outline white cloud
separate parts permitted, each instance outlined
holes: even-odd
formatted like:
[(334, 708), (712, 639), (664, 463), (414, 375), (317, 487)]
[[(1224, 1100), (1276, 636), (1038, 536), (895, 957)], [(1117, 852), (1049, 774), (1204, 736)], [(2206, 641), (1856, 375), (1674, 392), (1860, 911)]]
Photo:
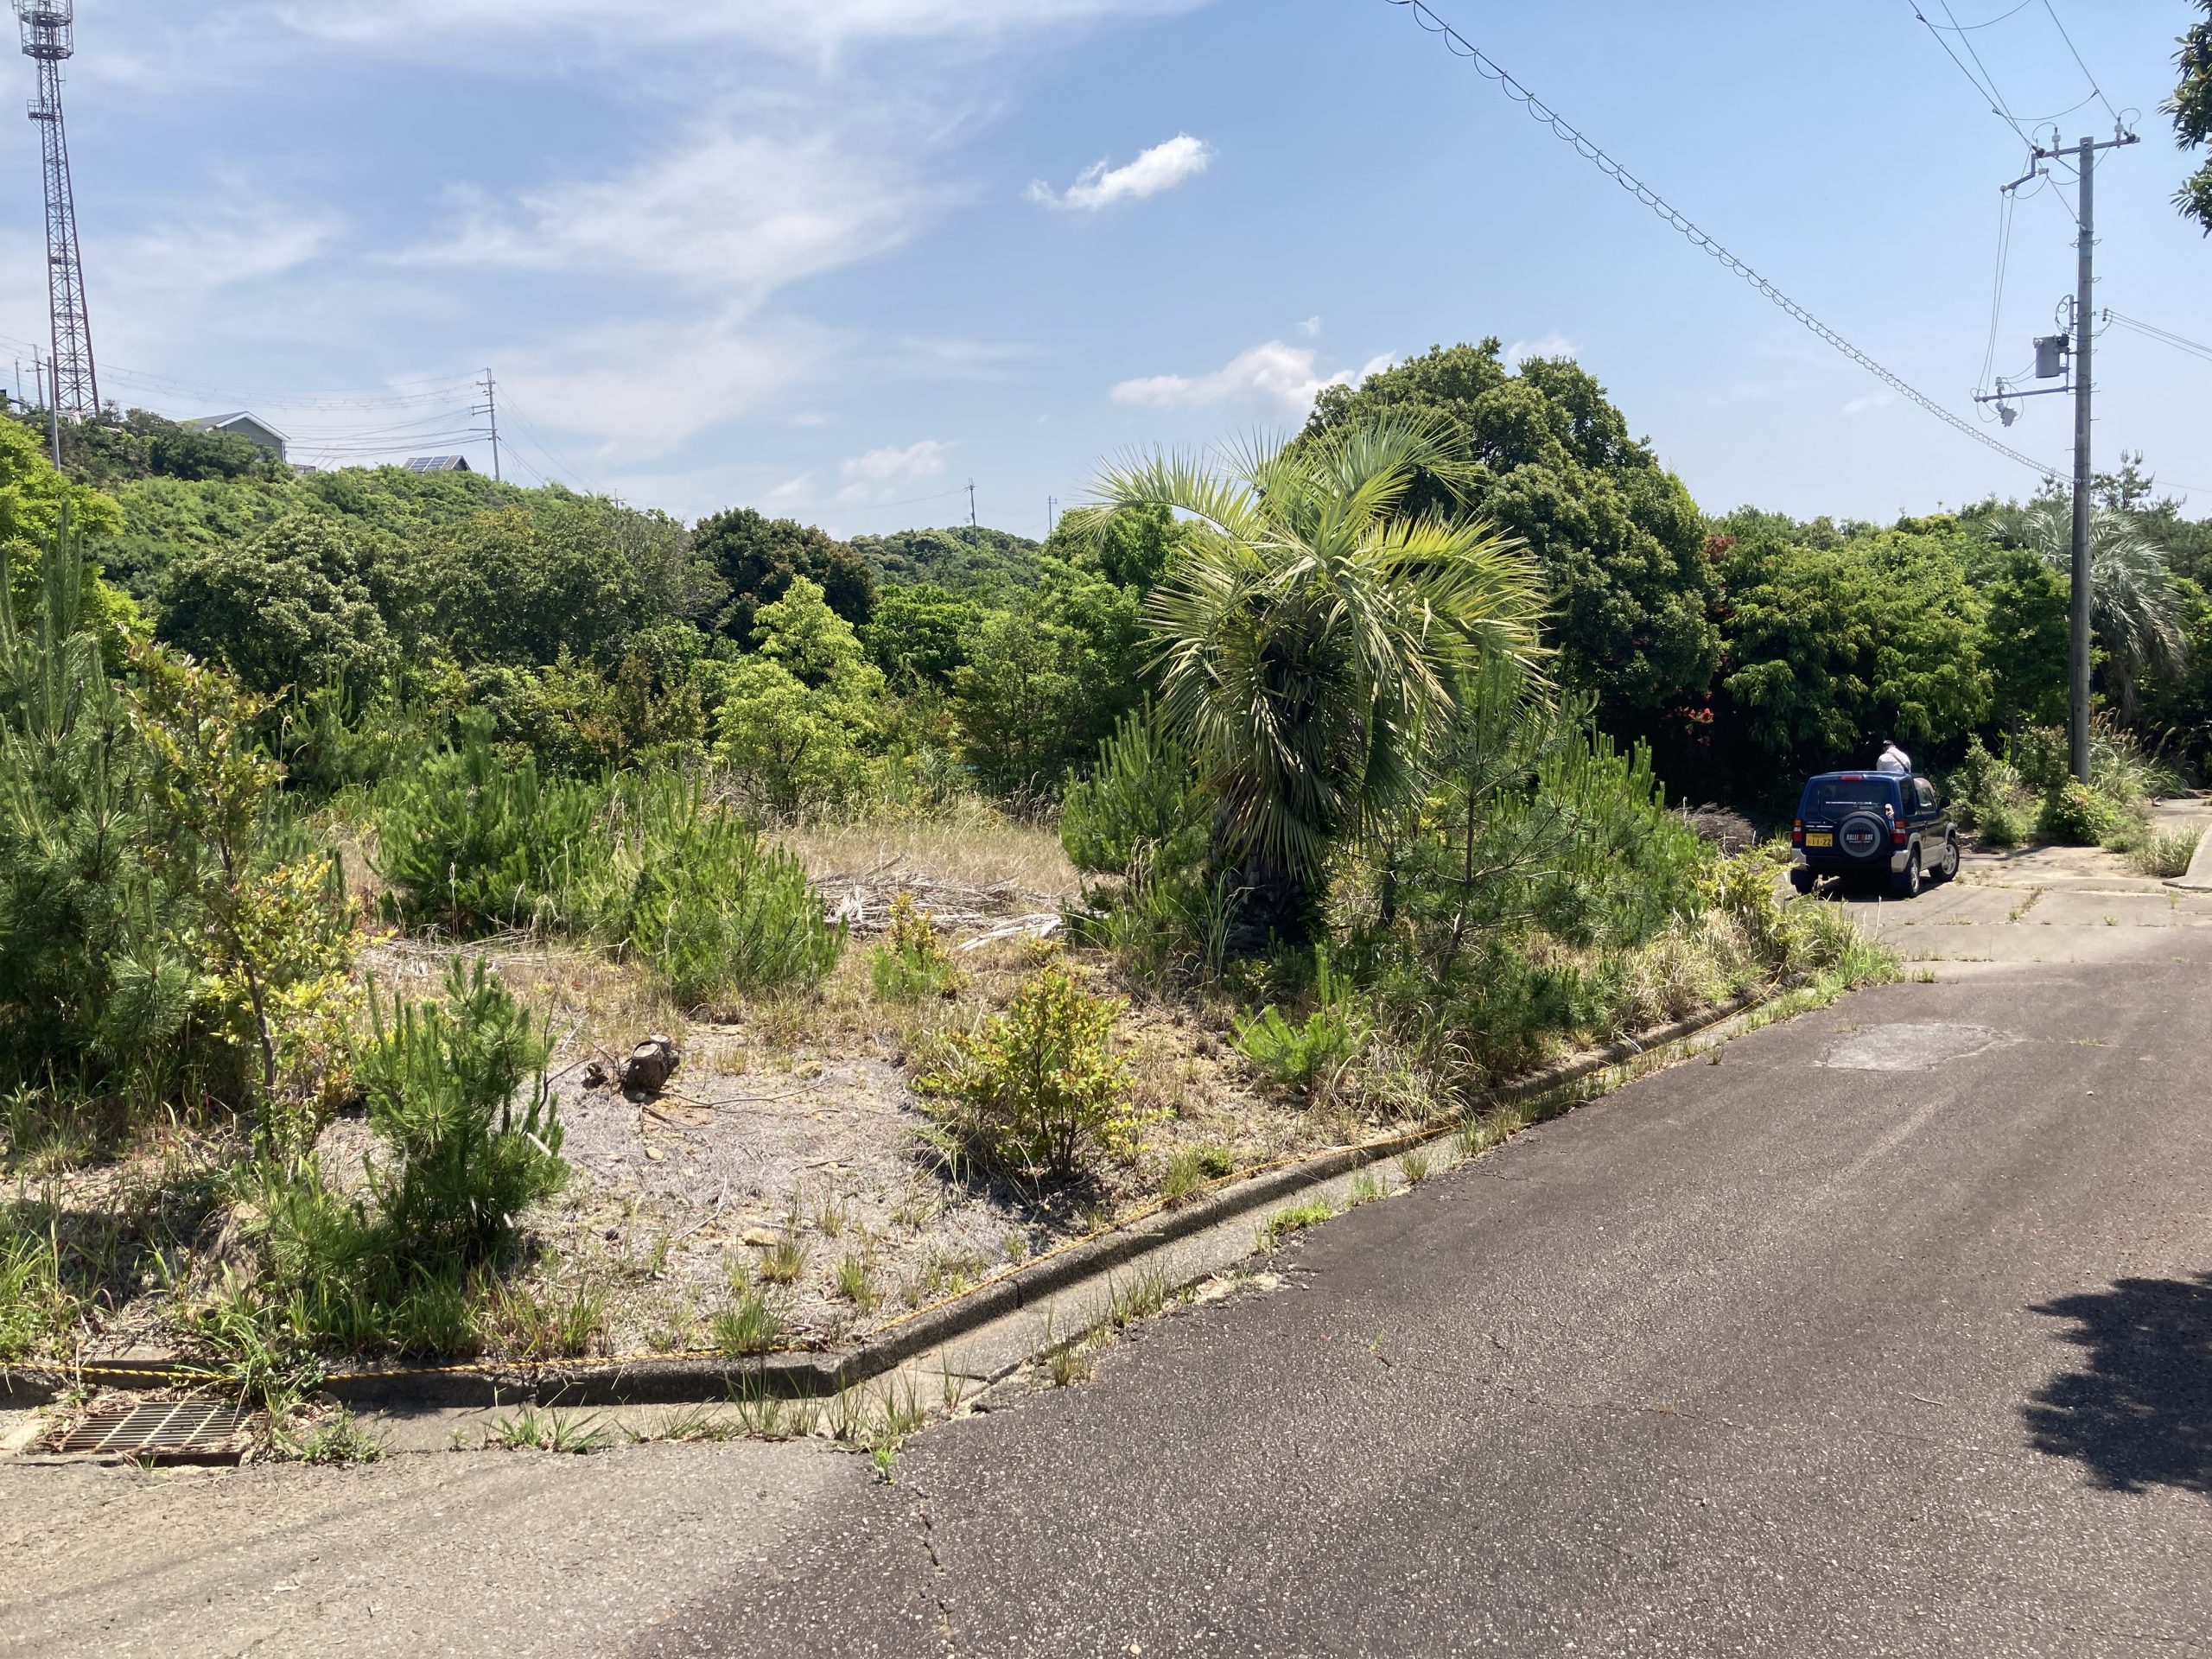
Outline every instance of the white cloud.
[(670, 317), (613, 322), (562, 341), (557, 355), (544, 355), (502, 370), (501, 379), (533, 422), (554, 432), (583, 434), (605, 441), (609, 457), (632, 460), (671, 449), (717, 423), (753, 412), (768, 404), (811, 372), (842, 341), (824, 329), (798, 322), (751, 323), (741, 308), (704, 318)]
[(1885, 388), (1851, 399), (1843, 404), (1839, 412), (1841, 416), (1848, 417), (1880, 410), (1890, 406), (1897, 401), (1897, 395), (1893, 391)]
[(1321, 330), (1322, 318), (1317, 315), (1303, 320), (1297, 325), (1298, 332), (1308, 338), (1317, 337)]
[(1197, 409), (1226, 402), (1265, 398), (1274, 400), (1294, 415), (1305, 415), (1323, 387), (1333, 385), (1356, 385), (1366, 377), (1389, 367), (1395, 359), (1387, 355), (1375, 358), (1356, 371), (1345, 369), (1324, 376), (1319, 372), (1315, 350), (1272, 340), (1238, 354), (1221, 369), (1198, 376), (1162, 375), (1124, 380), (1110, 390), (1115, 402), (1138, 406)]
[(771, 512), (778, 512), (801, 508), (811, 503), (814, 497), (812, 474), (803, 474), (768, 490), (761, 500), (761, 508)]
[(945, 472), (947, 456), (952, 445), (935, 440), (924, 440), (903, 448), (882, 447), (842, 461), (839, 475), (847, 481), (838, 495), (839, 501), (849, 505), (881, 499), (897, 488), (910, 487), (938, 477)]
[(1516, 340), (1505, 348), (1503, 359), (1508, 366), (1517, 370), (1522, 364), (1533, 358), (1572, 358), (1577, 354), (1573, 341), (1558, 334), (1549, 334), (1532, 340)]
[(475, 192), (462, 194), (463, 222), (448, 239), (401, 256), (408, 262), (588, 272), (625, 264), (754, 302), (792, 282), (880, 253), (905, 240), (940, 200), (907, 175), (887, 135), (830, 129), (789, 137), (711, 130), (697, 132), (615, 175), (550, 184), (521, 194), (513, 210), (497, 207)]
[(1185, 133), (1151, 147), (1122, 168), (1111, 168), (1104, 158), (1085, 168), (1065, 192), (1056, 193), (1042, 181), (1033, 181), (1028, 189), (1029, 199), (1056, 208), (1095, 212), (1120, 201), (1141, 200), (1170, 189), (1207, 168), (1214, 152), (1201, 141)]

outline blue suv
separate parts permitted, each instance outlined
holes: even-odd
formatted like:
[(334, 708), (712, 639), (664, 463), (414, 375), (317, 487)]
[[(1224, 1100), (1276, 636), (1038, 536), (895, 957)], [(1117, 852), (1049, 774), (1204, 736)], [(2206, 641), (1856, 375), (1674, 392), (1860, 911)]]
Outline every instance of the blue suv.
[(1834, 772), (1812, 777), (1804, 785), (1791, 834), (1793, 857), (1789, 880), (1800, 893), (1810, 892), (1819, 879), (1832, 876), (1855, 882), (1880, 880), (1894, 898), (1915, 898), (1925, 881), (1949, 880), (1959, 870), (1961, 855), (1956, 828), (1934, 785), (1927, 778), (1871, 772)]

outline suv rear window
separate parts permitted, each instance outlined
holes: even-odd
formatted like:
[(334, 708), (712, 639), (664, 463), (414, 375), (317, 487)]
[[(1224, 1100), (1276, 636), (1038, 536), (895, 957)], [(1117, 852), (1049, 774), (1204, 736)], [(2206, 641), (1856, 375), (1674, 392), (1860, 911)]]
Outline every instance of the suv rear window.
[(1894, 810), (1897, 801), (1895, 779), (1877, 774), (1871, 774), (1862, 779), (1820, 779), (1808, 784), (1800, 809), (1800, 817), (1827, 816), (1860, 809), (1879, 810), (1885, 806)]

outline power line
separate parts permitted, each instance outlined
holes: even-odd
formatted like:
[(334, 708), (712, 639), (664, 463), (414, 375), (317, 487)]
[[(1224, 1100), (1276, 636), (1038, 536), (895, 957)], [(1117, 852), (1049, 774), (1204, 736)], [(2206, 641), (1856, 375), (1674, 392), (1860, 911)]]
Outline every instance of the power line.
[[(1955, 20), (1948, 27), (1954, 32), (1962, 35), (1990, 28), (2008, 20), (2037, 2), (2037, 0), (2019, 0), (2019, 3), (1997, 16), (1976, 24), (1959, 26)], [(1930, 23), (1931, 28), (1940, 27)]]
[(1664, 222), (1815, 334), (1910, 401), (1971, 439), (2021, 465), (2050, 476), (2056, 470), (1997, 441), (1972, 423), (1932, 400), (1840, 336), (1708, 235), (1676, 208), (1540, 99), (1533, 92), (1435, 13), (1425, 0), (1388, 0), (1388, 3), (1407, 8), (1424, 30), (1442, 38), (1453, 54), (1471, 61), (1478, 72), (1529, 111), (1529, 115), (1656, 214)]
[(2008, 265), (2013, 211), (2017, 198), (2011, 190), (2000, 192), (1999, 223), (1994, 273), (1990, 327), (1978, 390), (1987, 390), (1993, 372)]
[(2212, 360), (2212, 346), (2192, 340), (2158, 327), (2123, 315), (2107, 308), (2102, 314), (2105, 320), (2168, 346), (2209, 360)]
[(2103, 103), (2107, 111), (2117, 124), (2125, 124), (2124, 118), (2106, 96), (2076, 48), (2056, 10), (2051, 0), (2044, 0), (2044, 8), (2081, 71), (2088, 80), (2097, 100)]
[[(1958, 28), (1955, 16), (1947, 0), (1939, 1), (1955, 31), (1961, 33), (1961, 44), (1964, 46), (1981, 75), (1981, 80), (1974, 82), (1979, 88), (1986, 82), (1986, 93), (1993, 101), (1993, 111), (2012, 128), (2023, 143), (2033, 148), (2033, 138), (2013, 114), (1997, 86), (1993, 76), (1981, 59), (1973, 42)], [(1915, 4), (1915, 14), (1924, 24), (1929, 22)], [(1936, 38), (1948, 54), (1949, 46), (1937, 34)], [(1975, 79), (1969, 73), (1970, 82)], [(1952, 54), (1955, 63), (1959, 60)]]

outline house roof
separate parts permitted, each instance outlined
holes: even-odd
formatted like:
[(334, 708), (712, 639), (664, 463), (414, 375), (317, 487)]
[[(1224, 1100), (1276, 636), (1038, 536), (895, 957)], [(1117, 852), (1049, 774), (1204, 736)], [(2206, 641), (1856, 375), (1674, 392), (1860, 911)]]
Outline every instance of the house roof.
[(405, 469), (414, 473), (468, 472), (473, 470), (464, 456), (455, 455), (411, 457), (404, 462)]
[(247, 411), (235, 411), (227, 414), (188, 418), (178, 423), (187, 428), (205, 430), (223, 430), (242, 423), (250, 423), (281, 442), (288, 442), (286, 435), (264, 419)]

